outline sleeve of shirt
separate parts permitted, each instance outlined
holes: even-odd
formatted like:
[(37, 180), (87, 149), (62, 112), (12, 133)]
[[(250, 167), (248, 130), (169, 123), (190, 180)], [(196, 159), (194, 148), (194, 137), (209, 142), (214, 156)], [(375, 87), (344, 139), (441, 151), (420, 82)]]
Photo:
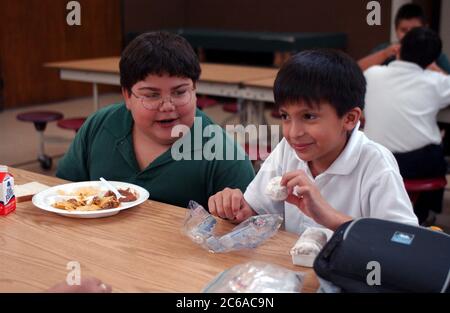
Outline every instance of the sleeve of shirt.
[(439, 96), (440, 102), (440, 108), (445, 108), (450, 105), (450, 75), (446, 75), (439, 73), (432, 73), (438, 77), (438, 81), (437, 90)]
[(368, 192), (367, 199), (369, 206), (369, 217), (383, 219), (407, 224), (418, 225), (418, 221), (416, 216), (414, 213), (410, 200), (404, 186), (401, 175), (392, 170), (387, 170), (383, 172), (372, 182)]
[(71, 181), (85, 181), (89, 180), (89, 176), (87, 163), (88, 155), (87, 151), (88, 147), (87, 143), (87, 139), (89, 135), (89, 126), (90, 120), (88, 119), (78, 131), (68, 150), (62, 159), (58, 163), (57, 171), (56, 176), (63, 179)]
[(265, 193), (265, 189), (271, 178), (283, 175), (281, 167), (284, 144), (281, 141), (265, 161), (256, 176), (247, 188), (244, 194), (244, 198), (253, 210), (258, 214), (267, 214), (271, 213), (284, 215), (284, 201), (272, 201)]

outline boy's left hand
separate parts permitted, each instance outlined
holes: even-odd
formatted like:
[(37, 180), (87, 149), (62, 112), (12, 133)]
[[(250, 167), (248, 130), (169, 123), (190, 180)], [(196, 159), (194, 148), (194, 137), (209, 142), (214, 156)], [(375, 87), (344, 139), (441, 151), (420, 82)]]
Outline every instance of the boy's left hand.
[(288, 189), (289, 194), (286, 201), (297, 206), (303, 213), (318, 223), (330, 229), (334, 230), (345, 222), (351, 220), (352, 218), (336, 210), (324, 199), (319, 190), (303, 170), (299, 170), (287, 173), (282, 177), (281, 185), (285, 185)]

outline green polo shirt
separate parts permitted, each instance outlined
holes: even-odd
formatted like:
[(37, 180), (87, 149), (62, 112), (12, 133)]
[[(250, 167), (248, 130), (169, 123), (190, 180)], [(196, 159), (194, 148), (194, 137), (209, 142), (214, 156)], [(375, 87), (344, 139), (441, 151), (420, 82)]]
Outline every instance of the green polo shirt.
[[(191, 145), (178, 145), (178, 151), (191, 156), (176, 160), (180, 157), (173, 158), (171, 148), (159, 156), (142, 171), (139, 167), (134, 152), (132, 133), (133, 121), (132, 116), (123, 103), (105, 107), (88, 118), (76, 135), (66, 155), (59, 161), (56, 176), (71, 181), (82, 181), (97, 180), (101, 177), (111, 180), (127, 182), (138, 185), (148, 190), (150, 194), (150, 199), (183, 207), (187, 206), (189, 200), (195, 200), (206, 208), (209, 197), (227, 187), (238, 188), (243, 192), (254, 177), (254, 171), (251, 163), (245, 153), (226, 133), (223, 129), (219, 128), (223, 141), (223, 150), (233, 149), (235, 156), (240, 155), (232, 160), (206, 158), (202, 156), (202, 150), (210, 138), (206, 137), (198, 144), (198, 139), (194, 144), (194, 125), (182, 139), (186, 144), (190, 140)], [(215, 124), (201, 111), (196, 110), (196, 119), (201, 118), (201, 131), (208, 127), (220, 127)], [(207, 150), (214, 152), (216, 148)]]

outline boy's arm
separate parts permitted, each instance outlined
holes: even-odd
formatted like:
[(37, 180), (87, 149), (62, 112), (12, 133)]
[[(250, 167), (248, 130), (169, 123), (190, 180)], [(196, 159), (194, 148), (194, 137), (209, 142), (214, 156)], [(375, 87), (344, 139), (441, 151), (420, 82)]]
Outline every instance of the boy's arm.
[(387, 59), (393, 56), (396, 56), (399, 50), (400, 46), (399, 44), (393, 44), (380, 51), (373, 53), (365, 57), (358, 60), (358, 64), (360, 67), (362, 71), (364, 71), (370, 67), (376, 65), (380, 65)]
[(321, 194), (319, 189), (317, 187), (309, 178), (303, 170), (299, 170), (287, 173), (286, 173), (280, 183), (288, 188), (289, 195), (286, 201), (298, 207), (299, 210), (307, 216), (313, 219), (317, 223), (322, 225), (325, 227), (334, 231), (341, 225), (346, 222), (352, 220), (352, 217), (340, 212), (331, 206)]
[(450, 75), (442, 75), (438, 74), (437, 76), (437, 80), (436, 84), (438, 96), (440, 99), (440, 108), (443, 109), (449, 106), (450, 104)]

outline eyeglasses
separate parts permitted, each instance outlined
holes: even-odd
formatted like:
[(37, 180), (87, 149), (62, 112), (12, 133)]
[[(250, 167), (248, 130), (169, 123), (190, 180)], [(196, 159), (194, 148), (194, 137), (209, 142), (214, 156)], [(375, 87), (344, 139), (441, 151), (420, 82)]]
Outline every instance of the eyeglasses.
[(195, 89), (191, 87), (181, 88), (175, 90), (171, 92), (170, 96), (166, 97), (162, 97), (162, 95), (158, 92), (153, 92), (147, 96), (140, 96), (136, 95), (132, 90), (131, 94), (141, 101), (142, 106), (148, 110), (158, 110), (163, 104), (167, 97), (170, 103), (176, 107), (180, 107), (186, 105), (191, 101), (193, 92)]

